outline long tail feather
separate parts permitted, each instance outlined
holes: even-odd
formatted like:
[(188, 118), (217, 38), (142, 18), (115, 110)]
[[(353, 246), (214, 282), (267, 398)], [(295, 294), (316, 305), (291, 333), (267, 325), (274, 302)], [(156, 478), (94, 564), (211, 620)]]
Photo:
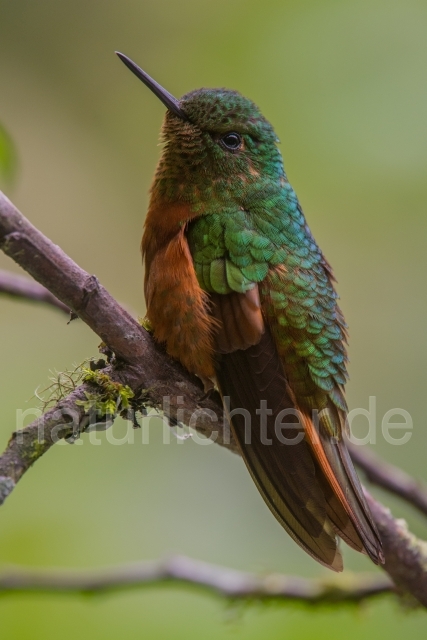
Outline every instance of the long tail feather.
[[(331, 489), (335, 499), (329, 499), (328, 503), (330, 508), (328, 514), (341, 537), (352, 547), (367, 553), (374, 563), (379, 564), (384, 562), (380, 537), (367, 505), (360, 482), (355, 470), (342, 435), (342, 430), (337, 409), (332, 405), (323, 410), (317, 430), (311, 417), (303, 413), (303, 417), (308, 440), (325, 478)], [(335, 437), (325, 428), (324, 423), (329, 424), (336, 424)], [(324, 489), (327, 494), (327, 489), (323, 482)]]

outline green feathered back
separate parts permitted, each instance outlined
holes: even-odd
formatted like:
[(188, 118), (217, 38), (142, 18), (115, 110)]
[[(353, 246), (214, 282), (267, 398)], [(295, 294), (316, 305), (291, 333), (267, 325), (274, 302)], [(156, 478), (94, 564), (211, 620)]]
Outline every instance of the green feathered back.
[(333, 287), (330, 268), (312, 236), (293, 190), (286, 180), (265, 196), (248, 199), (245, 210), (215, 204), (189, 226), (188, 239), (199, 283), (205, 291), (225, 294), (234, 291), (244, 293), (258, 282), (264, 312), (280, 352), (291, 387), (299, 402), (308, 408), (325, 409), (328, 396), (339, 409), (346, 410), (342, 388), (346, 381), (345, 323), (337, 304), (337, 295)]

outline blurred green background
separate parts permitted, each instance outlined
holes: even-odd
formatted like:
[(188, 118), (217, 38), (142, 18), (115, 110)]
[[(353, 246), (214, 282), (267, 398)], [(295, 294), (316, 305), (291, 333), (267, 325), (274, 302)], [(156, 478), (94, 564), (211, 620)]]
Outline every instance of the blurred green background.
[[(139, 244), (150, 182), (158, 154), (158, 133), (165, 109), (114, 57), (115, 48), (127, 53), (176, 96), (203, 85), (235, 88), (255, 100), (279, 132), (288, 175), (299, 196), (313, 232), (334, 268), (351, 335), (349, 407), (368, 407), (368, 396), (376, 396), (379, 421), (386, 411), (398, 406), (411, 413), (414, 429), (408, 445), (390, 446), (379, 433), (375, 451), (417, 476), (426, 478), (427, 431), (425, 426), (427, 218), (427, 2), (420, 0), (180, 0), (73, 0), (0, 0), (0, 120), (15, 141), (19, 156), (18, 176), (5, 190), (25, 215), (123, 302), (144, 315)], [(100, 446), (90, 445), (86, 435), (74, 446), (58, 445), (26, 475), (0, 513), (0, 562), (39, 566), (95, 567), (179, 553), (241, 569), (318, 576), (327, 575), (289, 539), (263, 504), (240, 459), (217, 447), (175, 442), (163, 446), (158, 421), (152, 420), (149, 446), (136, 431), (134, 445), (113, 446), (103, 433)], [(162, 588), (88, 599), (79, 597), (7, 596), (0, 601), (0, 638), (150, 638), (333, 639), (425, 637), (427, 621), (423, 612), (405, 613), (391, 599), (373, 602), (360, 609), (309, 610), (296, 607), (230, 607), (221, 600), (181, 588)], [(67, 326), (59, 312), (0, 298), (1, 448), (5, 445), (16, 422), (16, 410), (34, 407), (33, 390), (47, 381), (50, 369), (63, 370), (97, 352), (98, 338), (80, 321)], [(424, 539), (427, 525), (414, 511), (379, 491), (374, 491)], [(347, 571), (375, 571), (367, 559), (345, 549)], [(19, 269), (0, 254), (0, 268)], [(125, 433), (125, 425), (117, 423), (112, 434), (118, 438)]]

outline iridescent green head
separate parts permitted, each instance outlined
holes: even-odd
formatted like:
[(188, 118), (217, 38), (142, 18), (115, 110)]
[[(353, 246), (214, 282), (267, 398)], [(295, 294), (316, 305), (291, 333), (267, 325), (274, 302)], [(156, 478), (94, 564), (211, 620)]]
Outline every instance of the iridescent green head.
[(199, 89), (186, 94), (178, 101), (123, 54), (118, 54), (127, 67), (151, 89), (168, 108), (163, 125), (162, 134), (165, 145), (156, 176), (155, 187), (171, 198), (177, 197), (194, 200), (196, 191), (200, 198), (207, 189), (211, 198), (222, 192), (230, 195), (230, 188), (235, 194), (246, 193), (250, 185), (256, 183), (260, 178), (281, 181), (284, 177), (282, 160), (276, 145), (278, 140), (271, 124), (267, 121), (253, 102), (235, 91), (224, 89)]

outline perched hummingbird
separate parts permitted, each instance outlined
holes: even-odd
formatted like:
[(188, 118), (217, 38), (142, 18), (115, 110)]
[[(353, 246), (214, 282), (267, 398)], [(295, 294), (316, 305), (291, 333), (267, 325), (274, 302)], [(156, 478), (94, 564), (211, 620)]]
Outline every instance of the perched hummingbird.
[(251, 476), (270, 510), (293, 539), (317, 561), (338, 572), (343, 568), (337, 535), (356, 550), (366, 553), (376, 564), (383, 562), (381, 542), (343, 438), (347, 407), (343, 391), (346, 380), (346, 324), (337, 303), (332, 270), (312, 236), (299, 203), (285, 173), (274, 130), (253, 102), (233, 90), (204, 88), (190, 92), (178, 101), (125, 55), (117, 53), (123, 62), (168, 108), (162, 128), (164, 147), (154, 178), (142, 242), (145, 265), (145, 293), (148, 318), (156, 340), (166, 345), (167, 353), (210, 386), (215, 386), (228, 404), (232, 431)]

